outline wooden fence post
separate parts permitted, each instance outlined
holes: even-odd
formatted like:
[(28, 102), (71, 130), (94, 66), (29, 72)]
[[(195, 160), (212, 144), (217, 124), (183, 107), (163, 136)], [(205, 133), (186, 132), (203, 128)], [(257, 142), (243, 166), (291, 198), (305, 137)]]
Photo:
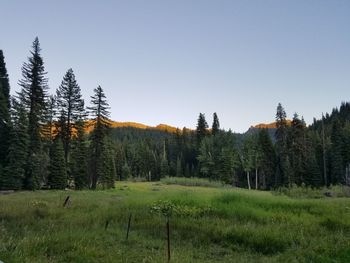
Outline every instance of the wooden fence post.
[(63, 205), (63, 207), (66, 207), (70, 201), (70, 196), (67, 196)]
[(128, 240), (129, 234), (130, 229), (131, 221), (132, 214), (130, 212), (128, 223), (127, 229), (126, 240)]
[(166, 227), (167, 237), (167, 246), (168, 252), (167, 250), (168, 257), (168, 261), (169, 263), (171, 258), (170, 243), (170, 230), (169, 217), (167, 217)]

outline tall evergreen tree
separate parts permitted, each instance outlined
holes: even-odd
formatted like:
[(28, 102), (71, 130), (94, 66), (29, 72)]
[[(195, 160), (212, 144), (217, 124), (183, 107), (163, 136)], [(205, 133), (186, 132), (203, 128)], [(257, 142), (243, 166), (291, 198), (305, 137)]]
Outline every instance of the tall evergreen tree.
[(210, 137), (207, 137), (203, 139), (200, 145), (198, 157), (197, 158), (199, 162), (200, 172), (201, 176), (209, 178), (214, 179), (215, 175), (217, 171), (215, 169), (216, 163), (214, 159), (214, 154), (215, 156), (214, 149), (214, 139)]
[(57, 134), (58, 124), (56, 120), (57, 115), (56, 98), (55, 96), (51, 95), (48, 100), (47, 103), (46, 118), (46, 122), (43, 128), (42, 129), (43, 138), (47, 141), (49, 142), (49, 146), (51, 146), (51, 144), (54, 138)]
[(64, 157), (64, 153), (63, 144), (61, 139), (58, 135), (54, 140), (50, 150), (50, 163), (49, 170), (48, 185), (49, 185), (51, 189), (64, 189), (67, 185), (67, 178), (66, 167)]
[(291, 178), (289, 183), (293, 183), (299, 185), (304, 181), (304, 176), (307, 176), (306, 173), (304, 162), (307, 156), (306, 155), (307, 151), (306, 150), (306, 126), (303, 120), (299, 118), (298, 114), (295, 113), (292, 120), (290, 130), (288, 141), (288, 145), (290, 158), (289, 157), (291, 168)]
[(310, 186), (314, 186), (318, 187), (321, 186), (324, 178), (321, 174), (321, 171), (319, 163), (317, 162), (316, 153), (316, 148), (312, 143), (312, 141), (310, 135), (307, 135), (305, 141), (303, 164), (303, 171), (304, 173), (302, 179), (301, 177), (302, 183), (303, 183)]
[(199, 116), (196, 129), (197, 142), (199, 146), (200, 144), (200, 143), (204, 137), (208, 134), (208, 125), (206, 121), (205, 116), (204, 114), (200, 113)]
[(11, 128), (10, 121), (10, 89), (9, 80), (2, 50), (0, 50), (0, 165), (4, 167), (6, 163), (8, 153), (10, 137), (10, 126)]
[(13, 98), (12, 102), (11, 117), (11, 124), (12, 126), (10, 135), (10, 142), (9, 153), (7, 159), (7, 164), (6, 168), (3, 168), (3, 177), (0, 182), (0, 188), (5, 189), (11, 189), (18, 190), (23, 187), (23, 183), (25, 172), (24, 167), (25, 167), (28, 155), (28, 150), (29, 138), (27, 128), (28, 130), (28, 122), (27, 113), (23, 104), (19, 101)]
[(323, 180), (323, 184), (326, 186), (328, 186), (328, 180), (327, 163), (327, 157), (326, 152), (327, 148), (325, 132), (324, 117), (323, 113), (322, 112), (321, 131), (321, 136), (322, 154), (322, 166)]
[(105, 137), (104, 140), (102, 153), (103, 159), (102, 157), (102, 162), (100, 162), (96, 165), (101, 166), (97, 169), (102, 171), (100, 179), (101, 184), (104, 189), (114, 188), (114, 186), (116, 178), (116, 169), (113, 146), (111, 140), (107, 137)]
[(104, 149), (105, 137), (109, 135), (110, 126), (110, 122), (109, 118), (110, 114), (109, 109), (110, 109), (105, 96), (103, 89), (99, 86), (94, 90), (94, 94), (91, 98), (91, 106), (87, 108), (89, 109), (94, 120), (94, 129), (91, 135), (91, 140), (90, 149), (91, 159), (90, 163), (91, 167), (90, 171), (91, 173), (91, 182), (90, 184), (92, 189), (96, 189), (97, 184), (99, 179), (104, 177), (102, 165), (106, 156), (104, 156)]
[(261, 129), (259, 132), (258, 137), (258, 141), (259, 147), (261, 151), (261, 163), (260, 167), (261, 173), (261, 184), (263, 189), (269, 189), (273, 187), (274, 185), (274, 180), (276, 169), (276, 155), (274, 147), (271, 138), (268, 133), (267, 129)]
[(40, 162), (39, 158), (43, 155), (42, 150), (41, 127), (45, 119), (47, 88), (48, 90), (46, 74), (43, 61), (40, 52), (41, 50), (38, 38), (35, 38), (32, 47), (31, 55), (28, 59), (28, 62), (23, 63), (22, 72), (22, 80), (19, 81), (20, 86), (22, 87), (23, 101), (28, 111), (28, 122), (29, 148), (25, 176), (25, 183), (24, 187), (27, 189), (38, 189), (40, 186), (40, 174), (36, 174), (38, 166)]
[(73, 143), (73, 145), (70, 166), (71, 164), (71, 170), (74, 180), (75, 189), (79, 190), (85, 188), (89, 187), (88, 168), (88, 161), (87, 156), (88, 152), (87, 145), (85, 130), (84, 122), (80, 120), (77, 124), (77, 136)]
[(77, 130), (77, 122), (83, 118), (85, 114), (84, 101), (82, 97), (80, 88), (76, 80), (73, 70), (69, 69), (66, 73), (60, 86), (56, 91), (57, 95), (57, 102), (58, 108), (61, 114), (64, 119), (64, 123), (60, 124), (64, 126), (60, 128), (64, 131), (63, 141), (64, 147), (66, 164), (68, 160), (71, 144), (71, 140), (73, 136), (73, 130)]
[(276, 142), (277, 164), (277, 170), (275, 180), (275, 185), (277, 186), (287, 184), (289, 183), (287, 173), (288, 173), (287, 168), (290, 165), (287, 165), (288, 154), (287, 143), (287, 139), (288, 129), (286, 117), (287, 117), (286, 113), (280, 102), (277, 107), (276, 118), (276, 129), (275, 136)]
[(212, 133), (213, 135), (217, 134), (220, 130), (220, 125), (218, 117), (216, 111), (213, 115)]
[(332, 143), (331, 150), (332, 155), (331, 156), (331, 172), (330, 174), (331, 178), (331, 182), (332, 184), (336, 184), (343, 183), (344, 175), (345, 173), (343, 165), (343, 157), (342, 153), (343, 149), (343, 144), (341, 130), (341, 124), (338, 118), (335, 118), (332, 123), (331, 142)]
[(126, 159), (124, 147), (122, 143), (118, 141), (116, 141), (114, 146), (115, 152), (115, 158), (116, 170), (117, 178), (120, 182), (121, 181), (125, 178), (121, 177), (124, 175), (122, 174), (123, 166), (124, 164)]
[(9, 109), (11, 105), (10, 104), (10, 89), (9, 80), (7, 72), (6, 65), (4, 57), (3, 52), (4, 51), (0, 50), (0, 79), (1, 87), (0, 91), (3, 96), (4, 101), (0, 101), (5, 104), (7, 109)]

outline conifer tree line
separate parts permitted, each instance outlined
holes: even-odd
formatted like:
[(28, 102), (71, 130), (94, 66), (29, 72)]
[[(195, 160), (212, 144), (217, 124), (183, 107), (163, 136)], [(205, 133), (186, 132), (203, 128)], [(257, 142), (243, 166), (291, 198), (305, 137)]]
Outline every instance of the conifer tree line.
[[(49, 95), (48, 90), (48, 81), (40, 46), (39, 39), (35, 38), (27, 61), (22, 64), (22, 77), (18, 83), (22, 89), (13, 96), (10, 95), (9, 77), (7, 73), (3, 50), (0, 51), (0, 189), (21, 190), (19, 189), (34, 190), (45, 188), (50, 189), (64, 189), (68, 187), (78, 189), (89, 188), (94, 189), (98, 187), (105, 188), (113, 188), (116, 175), (115, 154), (110, 135), (109, 106), (103, 89), (99, 86), (94, 90), (90, 106), (86, 107), (82, 96), (80, 87), (72, 69), (67, 70), (60, 85), (57, 89), (55, 94)], [(86, 125), (94, 125), (92, 134), (86, 134)], [(86, 120), (90, 115), (90, 121)]]
[(200, 140), (197, 156), (198, 164), (198, 176), (205, 177), (215, 180), (220, 180), (237, 186), (258, 189), (272, 189), (282, 187), (301, 186), (305, 185), (314, 187), (327, 186), (338, 184), (350, 185), (350, 103), (342, 103), (340, 109), (334, 109), (331, 115), (328, 114), (320, 120), (315, 119), (313, 124), (308, 127), (302, 117), (295, 113), (291, 120), (287, 119), (287, 115), (282, 105), (278, 104), (275, 117), (276, 127), (272, 132), (265, 129), (257, 129), (243, 136), (220, 130), (216, 131), (218, 119), (215, 113), (211, 132), (208, 128), (202, 113), (199, 117), (197, 128), (197, 140)]
[(344, 102), (339, 110), (334, 110), (332, 114), (328, 115), (322, 120), (316, 121), (308, 127), (302, 117), (295, 113), (290, 121), (281, 103), (277, 106), (276, 115), (276, 129), (255, 129), (242, 135), (220, 129), (219, 119), (216, 113), (213, 114), (213, 122), (210, 129), (204, 114), (200, 113), (197, 122), (196, 130), (178, 129), (174, 134), (151, 130), (141, 130), (134, 128), (120, 128), (112, 130), (112, 138), (115, 143), (117, 180), (158, 180), (165, 176), (188, 177), (198, 177), (221, 181), (231, 185), (251, 189), (269, 190), (281, 187), (304, 186), (318, 187), (339, 184), (345, 184), (350, 185), (350, 143), (350, 104)]
[(13, 96), (10, 95), (10, 85), (3, 52), (0, 49), (0, 189), (25, 190), (70, 188), (79, 189), (113, 188), (116, 181), (129, 180), (156, 181), (168, 176), (185, 177), (198, 177), (221, 181), (232, 186), (264, 190), (301, 185), (316, 187), (338, 184), (350, 184), (350, 103), (342, 103), (339, 109), (335, 109), (320, 120), (315, 119), (312, 125), (307, 126), (303, 118), (296, 113), (289, 119), (282, 105), (278, 103), (275, 117), (276, 129), (253, 129), (244, 134), (238, 134), (221, 129), (218, 114), (213, 113), (211, 126), (207, 122), (205, 114), (199, 113), (195, 130), (185, 128), (170, 132), (153, 129), (140, 129), (129, 127), (111, 129), (110, 109), (103, 89), (99, 86), (94, 89), (89, 106), (85, 105), (79, 84), (73, 69), (68, 69), (55, 93), (49, 95), (47, 78), (38, 38), (33, 43), (28, 60), (22, 66), (22, 77), (18, 84), (22, 89)]

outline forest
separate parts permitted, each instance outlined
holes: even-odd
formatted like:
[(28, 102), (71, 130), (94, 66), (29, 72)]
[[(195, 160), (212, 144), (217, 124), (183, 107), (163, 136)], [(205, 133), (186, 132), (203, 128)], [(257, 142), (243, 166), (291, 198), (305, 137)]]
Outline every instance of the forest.
[(228, 185), (251, 189), (270, 190), (282, 187), (303, 186), (318, 187), (334, 185), (350, 185), (350, 103), (342, 102), (341, 106), (324, 115), (320, 120), (315, 119), (309, 127), (297, 112), (289, 119), (282, 104), (277, 104), (275, 119), (276, 127), (272, 129), (253, 129), (244, 134), (238, 134), (221, 129), (217, 114), (213, 113), (212, 125), (209, 125), (204, 114), (200, 113), (194, 130), (185, 128), (170, 132), (153, 129), (139, 129), (131, 127), (111, 128), (110, 107), (103, 89), (99, 86), (92, 91), (91, 100), (88, 107), (82, 97), (81, 90), (73, 70), (68, 69), (54, 95), (49, 93), (48, 81), (38, 37), (34, 41), (27, 61), (23, 63), (22, 77), (17, 83), (22, 89), (14, 95), (10, 95), (9, 75), (7, 71), (3, 51), (0, 49), (0, 190), (77, 189), (103, 189), (114, 188), (116, 181), (130, 180), (141, 181), (158, 181), (165, 177), (197, 177), (222, 182)]

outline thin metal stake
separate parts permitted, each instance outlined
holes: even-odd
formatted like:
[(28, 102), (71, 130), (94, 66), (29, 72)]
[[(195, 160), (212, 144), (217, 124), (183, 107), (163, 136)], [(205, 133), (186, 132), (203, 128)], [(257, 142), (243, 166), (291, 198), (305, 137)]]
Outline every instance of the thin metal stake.
[(129, 234), (130, 229), (131, 221), (132, 214), (130, 212), (128, 223), (127, 232), (126, 236), (126, 240), (128, 240)]

